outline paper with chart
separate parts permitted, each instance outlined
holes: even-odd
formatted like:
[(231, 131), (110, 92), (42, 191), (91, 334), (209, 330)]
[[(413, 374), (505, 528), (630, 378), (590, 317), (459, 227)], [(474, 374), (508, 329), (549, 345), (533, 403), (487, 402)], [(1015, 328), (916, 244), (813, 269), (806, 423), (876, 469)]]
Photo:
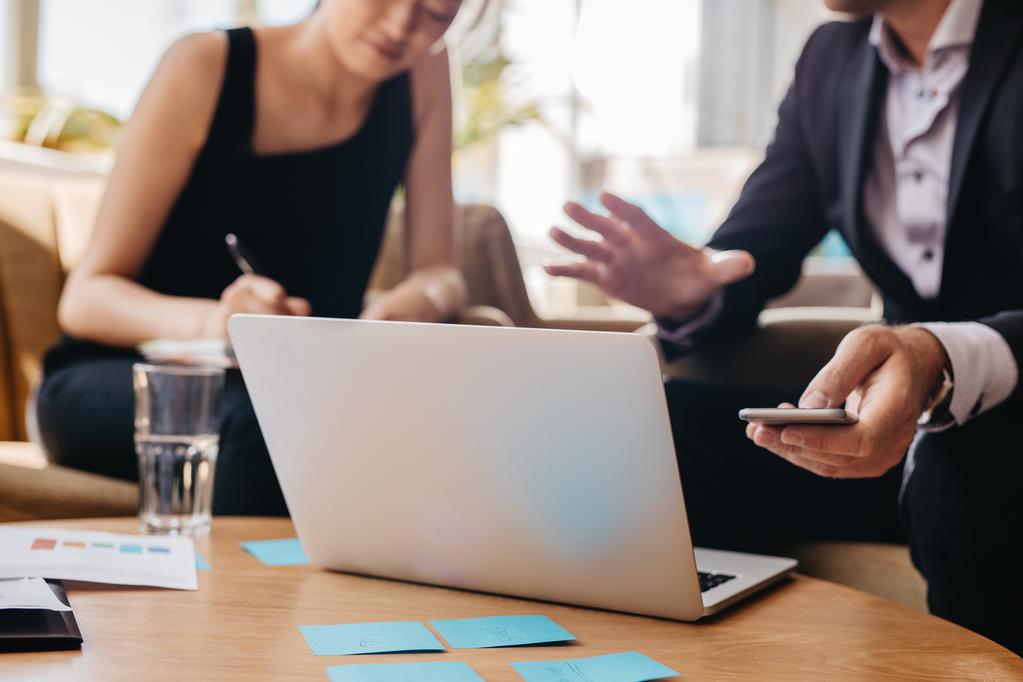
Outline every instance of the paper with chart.
[(112, 584), (160, 587), (195, 591), (198, 587), (193, 539), (186, 537), (130, 535), (39, 527), (7, 527), (0, 530), (0, 578), (50, 578)]
[(21, 578), (17, 579), (0, 579), (0, 610), (16, 609), (63, 611), (71, 611), (70, 607), (61, 602), (42, 578)]

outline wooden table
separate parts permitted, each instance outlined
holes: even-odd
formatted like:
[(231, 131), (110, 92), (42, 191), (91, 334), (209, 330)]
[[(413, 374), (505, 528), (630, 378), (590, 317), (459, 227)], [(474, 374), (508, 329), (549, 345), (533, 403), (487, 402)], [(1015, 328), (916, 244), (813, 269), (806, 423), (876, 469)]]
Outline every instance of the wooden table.
[[(508, 664), (514, 661), (572, 658), (638, 650), (683, 673), (681, 680), (842, 680), (1023, 679), (1023, 660), (986, 639), (950, 623), (878, 597), (824, 581), (800, 576), (706, 621), (688, 624), (333, 573), (306, 566), (266, 567), (241, 549), (240, 541), (292, 537), (294, 528), (286, 519), (217, 518), (211, 537), (197, 540), (197, 548), (213, 567), (211, 573), (200, 572), (198, 592), (71, 585), (68, 593), (86, 642), (81, 651), (0, 655), (0, 680), (189, 680), (326, 679), (326, 667), (351, 662), (466, 661), (486, 680), (519, 680)], [(579, 638), (577, 645), (358, 657), (314, 657), (299, 632), (298, 625), (451, 618), (532, 613), (548, 615)], [(40, 525), (131, 533), (138, 527), (133, 519), (55, 521)]]

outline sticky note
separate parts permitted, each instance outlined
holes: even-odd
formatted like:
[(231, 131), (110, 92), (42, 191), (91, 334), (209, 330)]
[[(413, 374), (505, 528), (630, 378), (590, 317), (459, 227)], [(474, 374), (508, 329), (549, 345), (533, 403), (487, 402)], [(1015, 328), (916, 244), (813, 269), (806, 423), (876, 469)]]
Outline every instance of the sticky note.
[(166, 547), (154, 546), (150, 546), (147, 548), (149, 553), (155, 553), (166, 554), (170, 553), (170, 549)]
[(202, 571), (211, 571), (211, 566), (205, 558), (201, 556), (197, 551), (195, 554), (195, 561), (197, 570)]
[(56, 540), (45, 538), (35, 538), (30, 548), (32, 550), (53, 550), (56, 544)]
[(301, 565), (310, 563), (308, 558), (296, 537), (289, 539), (281, 539), (245, 542), (240, 544), (243, 548), (266, 565), (275, 566)]
[(330, 682), (484, 682), (482, 678), (465, 663), (457, 662), (428, 662), (424, 663), (368, 664), (345, 665), (328, 667), (327, 674)]
[(119, 549), (120, 553), (137, 554), (142, 554), (143, 549), (140, 545), (122, 544)]
[(511, 663), (512, 667), (527, 682), (562, 682), (582, 680), (589, 682), (648, 682), (678, 675), (679, 673), (638, 652), (629, 652), (581, 659)]
[(412, 621), (405, 622), (386, 622), (332, 625), (316, 625), (300, 626), (300, 630), (315, 655), (347, 655), (398, 652), (429, 651), (445, 651), (445, 647), (437, 639), (423, 624)]
[(566, 642), (576, 640), (574, 636), (544, 615), (518, 615), (451, 620), (435, 620), (430, 623), (452, 647), (457, 649), (474, 648), (507, 647)]

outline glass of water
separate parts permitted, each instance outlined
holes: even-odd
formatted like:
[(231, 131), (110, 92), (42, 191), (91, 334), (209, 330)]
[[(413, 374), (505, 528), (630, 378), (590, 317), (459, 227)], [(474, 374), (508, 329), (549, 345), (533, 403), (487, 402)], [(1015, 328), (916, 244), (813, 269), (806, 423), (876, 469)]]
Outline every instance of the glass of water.
[(136, 401), (134, 442), (138, 457), (140, 494), (139, 511), (142, 531), (153, 533), (198, 535), (208, 533), (210, 528), (214, 474), (219, 446), (220, 403), (224, 382), (224, 369), (191, 366), (153, 365), (138, 363), (133, 366), (133, 379)]

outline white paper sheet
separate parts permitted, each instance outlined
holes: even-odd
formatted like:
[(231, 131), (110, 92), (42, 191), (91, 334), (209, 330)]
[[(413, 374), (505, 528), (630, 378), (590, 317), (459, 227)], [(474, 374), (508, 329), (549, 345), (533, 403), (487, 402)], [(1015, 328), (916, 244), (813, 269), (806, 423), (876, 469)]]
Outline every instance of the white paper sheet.
[(21, 578), (19, 579), (6, 579), (0, 580), (0, 610), (7, 609), (22, 609), (64, 611), (71, 611), (70, 607), (61, 602), (42, 578)]
[(125, 535), (100, 532), (88, 532), (42, 527), (0, 527), (0, 579), (32, 577), (73, 580), (101, 583), (160, 587), (189, 590), (198, 589), (194, 547), (191, 537)]
[(179, 340), (175, 339), (154, 339), (138, 345), (137, 350), (142, 353), (147, 361), (153, 363), (190, 365), (229, 368), (238, 368), (238, 363), (230, 347), (224, 340), (209, 339)]

